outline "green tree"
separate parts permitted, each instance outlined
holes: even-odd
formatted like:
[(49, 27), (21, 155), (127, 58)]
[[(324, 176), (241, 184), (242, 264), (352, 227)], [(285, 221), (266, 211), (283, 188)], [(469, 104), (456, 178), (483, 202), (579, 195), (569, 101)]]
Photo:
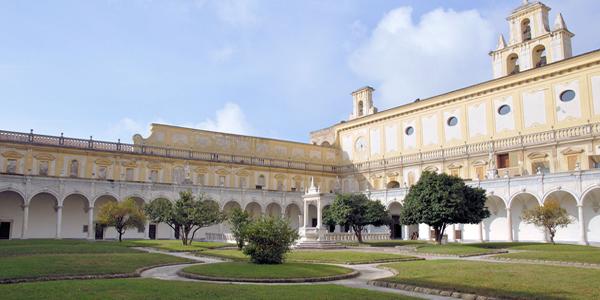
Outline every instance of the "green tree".
[(522, 217), (525, 222), (543, 228), (548, 231), (550, 240), (554, 245), (554, 238), (557, 230), (567, 226), (573, 222), (573, 218), (570, 217), (565, 209), (561, 207), (558, 201), (554, 199), (549, 199), (541, 206), (537, 206), (522, 212)]
[(252, 222), (252, 220), (249, 213), (238, 208), (234, 208), (228, 215), (227, 217), (230, 224), (230, 229), (236, 241), (237, 246), (240, 250), (244, 247), (244, 243), (246, 238), (246, 233), (248, 225)]
[(243, 249), (244, 254), (249, 255), (253, 263), (262, 264), (279, 264), (283, 262), (285, 253), (289, 252), (291, 246), (299, 237), (297, 231), (291, 228), (288, 222), (280, 218), (263, 217), (250, 223), (245, 233), (248, 241), (248, 243)]
[(391, 221), (389, 214), (385, 207), (378, 201), (371, 201), (365, 194), (338, 194), (332, 205), (328, 209), (324, 211), (323, 218), (323, 223), (328, 224), (338, 224), (342, 226), (350, 226), (353, 230), (356, 237), (359, 243), (363, 243), (362, 234), (364, 228), (368, 225), (378, 226), (389, 225)]
[(122, 236), (128, 228), (143, 228), (145, 224), (146, 218), (142, 208), (138, 206), (133, 198), (129, 198), (121, 202), (109, 202), (101, 206), (98, 216), (98, 223), (106, 226), (115, 227), (118, 234), (119, 242), (122, 242)]
[(402, 224), (427, 224), (434, 229), (435, 235), (435, 241), (440, 244), (447, 225), (452, 224), (477, 224), (490, 215), (489, 211), (485, 206), (486, 197), (484, 189), (467, 186), (461, 178), (455, 176), (451, 176), (444, 173), (440, 174), (424, 171), (418, 182), (410, 188), (409, 192), (405, 198), (403, 207), (401, 211), (400, 220)]
[(167, 224), (174, 229), (179, 228), (180, 232), (180, 236), (183, 245), (191, 245), (197, 231), (202, 228), (221, 223), (225, 220), (225, 215), (221, 212), (217, 203), (203, 194), (197, 201), (191, 191), (182, 191), (179, 198), (174, 204), (165, 199), (157, 199), (153, 201), (145, 208), (145, 212), (153, 222), (162, 222)]

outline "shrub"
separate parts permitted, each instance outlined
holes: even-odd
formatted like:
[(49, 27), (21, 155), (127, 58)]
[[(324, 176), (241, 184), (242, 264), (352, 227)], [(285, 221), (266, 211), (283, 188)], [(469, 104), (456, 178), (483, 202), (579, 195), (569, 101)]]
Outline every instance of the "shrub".
[(244, 211), (239, 208), (234, 208), (228, 215), (228, 220), (231, 226), (231, 231), (236, 241), (237, 246), (240, 250), (243, 248), (246, 237), (246, 231), (248, 226), (252, 221), (248, 212)]
[(297, 231), (291, 228), (287, 222), (280, 218), (261, 218), (248, 225), (246, 232), (247, 244), (243, 250), (244, 254), (249, 255), (253, 263), (262, 264), (278, 264), (283, 263), (285, 254), (290, 250), (290, 246), (299, 238)]

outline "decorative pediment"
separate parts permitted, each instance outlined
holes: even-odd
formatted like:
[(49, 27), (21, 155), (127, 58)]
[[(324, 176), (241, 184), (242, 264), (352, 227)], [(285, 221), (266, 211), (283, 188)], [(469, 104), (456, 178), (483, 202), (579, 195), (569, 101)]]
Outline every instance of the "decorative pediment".
[(471, 163), (474, 166), (484, 166), (488, 164), (488, 162), (484, 160), (477, 160)]
[(459, 163), (451, 163), (447, 168), (451, 170), (456, 169), (462, 168), (463, 166)]
[(424, 171), (433, 172), (438, 172), (439, 168), (436, 166), (426, 166), (428, 167), (424, 168)]
[(569, 147), (561, 151), (562, 154), (565, 155), (582, 154), (580, 153), (584, 152), (584, 149), (573, 148)]
[(108, 166), (113, 164), (113, 161), (109, 159), (105, 158), (99, 158), (95, 160), (95, 162), (96, 164), (102, 166)]
[(277, 174), (273, 177), (276, 179), (279, 180), (283, 180), (287, 177), (283, 174)]
[(35, 155), (34, 154), (34, 158), (41, 161), (52, 161), (56, 159), (55, 156), (52, 155), (48, 153), (40, 153)]
[(244, 169), (240, 170), (237, 173), (237, 175), (241, 177), (245, 177), (250, 175), (250, 172)]
[(389, 177), (396, 177), (400, 175), (400, 173), (398, 172), (390, 172), (386, 174), (388, 178)]
[(2, 157), (3, 156), (8, 159), (19, 159), (23, 157), (24, 155), (18, 152), (14, 151), (10, 150), (12, 151), (7, 151), (2, 153)]
[(148, 162), (147, 164), (147, 168), (154, 170), (158, 170), (162, 169), (162, 167), (161, 163), (157, 162)]
[(132, 160), (125, 160), (121, 162), (121, 164), (123, 167), (132, 168), (136, 168), (137, 166), (137, 162)]
[(221, 176), (223, 176), (229, 175), (229, 173), (226, 169), (222, 168), (220, 169), (219, 169), (214, 173)]
[(528, 158), (534, 160), (544, 159), (548, 157), (548, 155), (547, 153), (539, 152), (534, 152), (527, 155)]
[(294, 181), (302, 181), (303, 179), (301, 176), (297, 175), (292, 178)]
[(194, 170), (195, 172), (200, 174), (204, 174), (208, 173), (208, 169), (205, 167), (196, 167)]

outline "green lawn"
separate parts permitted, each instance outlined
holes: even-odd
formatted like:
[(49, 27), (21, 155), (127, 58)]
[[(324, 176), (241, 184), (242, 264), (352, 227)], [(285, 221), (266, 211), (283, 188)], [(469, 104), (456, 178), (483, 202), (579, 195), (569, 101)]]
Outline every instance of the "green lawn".
[(79, 253), (134, 253), (138, 251), (125, 247), (125, 245), (110, 241), (98, 241), (98, 242), (82, 240), (42, 240), (31, 239), (29, 240), (8, 240), (0, 241), (0, 257), (14, 255), (29, 255), (46, 254)]
[(527, 265), (508, 263), (493, 263), (469, 261), (445, 260), (432, 260), (430, 261), (406, 262), (389, 264), (385, 266), (396, 269), (399, 273), (392, 277), (382, 280), (396, 282), (418, 286), (434, 288), (512, 299), (600, 299), (600, 288), (598, 288), (598, 280), (600, 276), (600, 270), (538, 265)]
[(128, 273), (133, 272), (140, 267), (171, 263), (187, 262), (188, 260), (176, 257), (159, 254), (139, 253), (95, 253), (93, 254), (50, 254), (0, 257), (0, 279), (17, 278), (27, 278), (43, 276), (109, 274)]
[[(414, 257), (396, 254), (388, 253), (362, 252), (358, 251), (347, 251), (325, 250), (319, 251), (293, 251), (287, 254), (286, 262), (310, 262), (327, 263), (350, 264), (370, 263), (396, 261), (414, 259)], [(205, 255), (221, 257), (241, 261), (245, 261), (249, 259), (240, 250), (205, 250), (200, 253), (200, 255)]]
[(205, 242), (193, 241), (191, 245), (183, 245), (181, 240), (130, 240), (122, 242), (128, 246), (147, 247), (151, 247), (163, 250), (180, 252), (187, 251), (192, 252), (197, 251), (201, 251), (207, 249), (214, 249), (229, 246), (234, 246), (234, 244), (231, 244), (219, 242)]
[(470, 244), (450, 243), (449, 244), (443, 245), (429, 244), (417, 245), (416, 248), (418, 253), (427, 254), (425, 253), (454, 255), (463, 256), (483, 254), (489, 254), (498, 251), (497, 249), (489, 249), (476, 246)]
[(398, 246), (417, 245), (426, 243), (425, 241), (415, 240), (378, 240), (374, 241), (367, 241), (360, 245), (358, 242), (338, 242), (338, 244), (346, 246), (351, 246), (358, 247), (362, 246), (371, 247), (394, 247)]
[(496, 248), (504, 248), (518, 250), (523, 250), (526, 252), (521, 252), (498, 255), (497, 257), (502, 257), (516, 259), (521, 259), (544, 260), (570, 262), (587, 263), (600, 264), (600, 248), (596, 247), (579, 245), (565, 244), (531, 243), (490, 243), (488, 244), (477, 244), (481, 247)]
[(360, 289), (347, 288), (342, 286), (326, 284), (298, 285), (247, 285), (213, 284), (194, 282), (178, 282), (148, 279), (114, 279), (112, 280), (82, 280), (29, 283), (13, 285), (0, 285), (0, 292), (3, 300), (22, 299), (48, 299), (53, 300), (76, 299), (80, 300), (99, 299), (148, 300), (161, 299), (172, 300), (187, 299), (287, 299), (293, 300), (320, 299), (342, 299), (347, 300), (378, 299), (385, 300), (389, 299), (410, 300), (414, 298), (387, 293), (376, 292)]
[(346, 268), (332, 265), (300, 263), (268, 264), (256, 264), (245, 262), (227, 262), (229, 263), (208, 264), (191, 266), (184, 269), (185, 272), (213, 277), (260, 279), (278, 279), (322, 277), (349, 274), (354, 270)]

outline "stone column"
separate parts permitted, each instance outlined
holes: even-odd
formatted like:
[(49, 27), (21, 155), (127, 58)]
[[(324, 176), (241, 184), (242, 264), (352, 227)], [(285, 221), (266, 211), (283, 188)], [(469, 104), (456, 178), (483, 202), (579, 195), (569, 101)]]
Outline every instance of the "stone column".
[(89, 207), (88, 212), (88, 238), (89, 240), (93, 240), (95, 238), (94, 231), (95, 233), (94, 220), (94, 207)]
[(29, 205), (27, 204), (28, 205), (23, 205), (23, 218), (22, 235), (21, 237), (22, 239), (26, 239), (28, 235), (28, 228), (29, 210)]
[(403, 240), (409, 240), (410, 238), (409, 226), (407, 225), (403, 225), (402, 227), (404, 231)]
[(57, 214), (56, 234), (56, 238), (59, 239), (61, 239), (62, 218), (62, 206), (57, 206), (56, 210)]
[(298, 226), (299, 228), (304, 227), (306, 226), (303, 223), (303, 218), (304, 218), (302, 214), (299, 214), (298, 217)]
[(511, 210), (508, 208), (506, 209), (507, 213), (507, 230), (508, 228), (507, 235), (507, 241), (509, 242), (513, 242), (512, 222)]
[(580, 228), (580, 238), (579, 243), (583, 245), (588, 245), (588, 240), (587, 242), (585, 223), (583, 205), (577, 205), (578, 211), (578, 217)]
[(144, 239), (149, 239), (149, 232), (150, 222), (147, 220), (144, 225)]
[(304, 223), (303, 223), (305, 228), (308, 227), (309, 222), (308, 217), (309, 219), (309, 214), (308, 207), (309, 207), (307, 202), (305, 199), (304, 204)]
[(317, 201), (317, 228), (319, 228), (319, 230), (322, 226), (322, 210), (320, 201)]
[(484, 241), (483, 228), (483, 222), (482, 220), (479, 224), (479, 242), (483, 242)]

